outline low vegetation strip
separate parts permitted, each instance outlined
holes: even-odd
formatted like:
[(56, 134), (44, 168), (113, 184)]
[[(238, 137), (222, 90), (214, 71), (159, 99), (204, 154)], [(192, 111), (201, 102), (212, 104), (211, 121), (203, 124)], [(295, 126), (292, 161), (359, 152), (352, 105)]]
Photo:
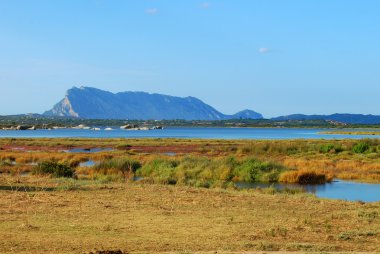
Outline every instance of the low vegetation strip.
[[(276, 182), (281, 174), (288, 170), (305, 171), (310, 171), (325, 175), (327, 180), (331, 177), (377, 183), (380, 183), (380, 139), (346, 140), (210, 140), (188, 139), (56, 139), (43, 138), (39, 139), (0, 139), (0, 172), (15, 174), (32, 172), (40, 163), (49, 162), (64, 164), (75, 170), (74, 176), (81, 177), (90, 176), (99, 178), (110, 175), (109, 179), (116, 179), (120, 174), (127, 178), (135, 176), (142, 176), (152, 182), (162, 182), (182, 184), (187, 184), (193, 186), (228, 186), (228, 182), (235, 181), (253, 181)], [(142, 166), (131, 170), (120, 169), (120, 163), (126, 159), (136, 162)], [(250, 170), (256, 170), (257, 165), (265, 163), (273, 167), (269, 170), (258, 166), (260, 172), (255, 175), (246, 173)], [(90, 160), (99, 164), (93, 168), (83, 168), (79, 164)], [(112, 150), (99, 150), (100, 152), (81, 152), (90, 149), (96, 151), (96, 148), (112, 148)], [(78, 152), (68, 153), (69, 148)], [(157, 168), (157, 172), (149, 172), (153, 168)], [(191, 182), (188, 177), (194, 177)], [(165, 170), (163, 165), (168, 166)]]
[(194, 157), (185, 157), (180, 160), (160, 159), (156, 159), (144, 165), (136, 172), (138, 176), (144, 177), (145, 181), (151, 181), (155, 183), (177, 184), (194, 186), (199, 187), (222, 187), (233, 186), (233, 182), (239, 181), (254, 182), (277, 182), (280, 174), (286, 170), (283, 166), (270, 162), (263, 162), (252, 158), (239, 161), (232, 157), (218, 159), (214, 159)]
[[(325, 173), (306, 170), (292, 171), (280, 164), (268, 161), (261, 161), (254, 158), (250, 158), (238, 160), (234, 157), (213, 159), (205, 157), (186, 156), (186, 157), (176, 159), (157, 157), (141, 162), (129, 157), (120, 157), (103, 160), (92, 168), (83, 169), (79, 172), (83, 174), (85, 173), (94, 179), (98, 179), (102, 174), (103, 177), (113, 175), (117, 177), (120, 176), (120, 180), (130, 179), (134, 179), (136, 176), (142, 178), (144, 182), (176, 185), (185, 185), (210, 188), (211, 187), (233, 187), (235, 182), (248, 182), (275, 183), (280, 181), (293, 183), (308, 184), (321, 184), (332, 180), (332, 176), (329, 176)], [(46, 161), (37, 164), (34, 168), (33, 173), (38, 174), (48, 174), (57, 177), (74, 177), (74, 169), (67, 164), (54, 161)]]
[(341, 131), (337, 130), (339, 131), (328, 131), (320, 132), (320, 134), (332, 134), (332, 135), (336, 134), (349, 135), (379, 135), (380, 137), (380, 131)]

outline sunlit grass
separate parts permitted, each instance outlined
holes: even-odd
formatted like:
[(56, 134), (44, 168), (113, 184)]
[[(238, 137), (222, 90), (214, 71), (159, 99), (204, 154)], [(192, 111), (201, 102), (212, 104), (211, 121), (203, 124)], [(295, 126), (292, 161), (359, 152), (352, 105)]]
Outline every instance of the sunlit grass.
[[(189, 139), (89, 139), (0, 139), (0, 172), (27, 172), (32, 170), (31, 164), (52, 160), (62, 163), (67, 163), (78, 170), (82, 175), (103, 174), (120, 174), (118, 167), (96, 172), (90, 169), (78, 169), (79, 163), (91, 160), (101, 163), (109, 162), (113, 158), (123, 158), (127, 157), (140, 163), (145, 168), (140, 173), (148, 170), (153, 160), (172, 160), (181, 162), (172, 176), (170, 167), (164, 170), (160, 168), (157, 173), (149, 175), (153, 182), (175, 182), (179, 184), (188, 184), (193, 181), (190, 185), (208, 186), (221, 185), (232, 175), (233, 181), (252, 181), (251, 175), (247, 174), (253, 164), (244, 170), (240, 164), (240, 172), (232, 171), (227, 158), (240, 162), (247, 161), (253, 158), (258, 161), (265, 162), (283, 167), (283, 169), (268, 170), (264, 173), (255, 175), (256, 181), (275, 182), (284, 169), (307, 170), (328, 174), (338, 178), (370, 182), (380, 182), (380, 139), (350, 140), (211, 140)], [(95, 153), (69, 153), (64, 151), (72, 148), (112, 148), (117, 150)], [(173, 156), (165, 155), (170, 152)], [(194, 160), (193, 166), (190, 161)], [(193, 178), (190, 182), (189, 177)]]

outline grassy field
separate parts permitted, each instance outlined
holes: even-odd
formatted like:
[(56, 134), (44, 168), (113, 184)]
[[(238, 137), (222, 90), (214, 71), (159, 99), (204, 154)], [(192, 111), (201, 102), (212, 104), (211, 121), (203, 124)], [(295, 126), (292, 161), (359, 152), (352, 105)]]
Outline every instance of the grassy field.
[[(0, 139), (0, 253), (88, 253), (94, 250), (121, 250), (131, 253), (204, 253), (240, 253), (244, 251), (281, 251), (320, 252), (380, 251), (380, 202), (373, 203), (351, 202), (319, 199), (310, 194), (286, 190), (280, 192), (272, 188), (249, 190), (235, 190), (233, 182), (238, 181), (259, 182), (324, 182), (334, 177), (369, 182), (380, 182), (380, 140), (300, 140), (272, 141), (155, 139)], [(92, 160), (97, 162), (94, 167), (83, 167), (78, 163)], [(113, 150), (94, 153), (87, 152), (91, 148), (112, 148)], [(71, 153), (66, 151), (75, 148), (83, 148), (80, 152)], [(135, 177), (144, 177), (134, 182)]]
[(266, 189), (261, 190), (241, 191), (221, 189), (211, 189), (127, 182), (123, 183), (50, 178), (46, 177), (0, 175), (0, 253), (87, 253), (95, 249), (102, 250), (123, 250), (132, 253), (157, 253), (161, 252), (182, 253), (217, 251), (221, 253), (237, 253), (243, 251), (308, 251), (319, 252), (380, 251), (380, 203), (367, 203), (338, 201), (318, 199), (310, 195), (277, 193)]

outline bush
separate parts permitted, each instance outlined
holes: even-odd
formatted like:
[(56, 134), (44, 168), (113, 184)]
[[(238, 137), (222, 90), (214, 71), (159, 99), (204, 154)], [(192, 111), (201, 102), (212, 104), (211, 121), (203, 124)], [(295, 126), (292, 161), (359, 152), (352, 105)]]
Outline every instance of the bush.
[(270, 162), (262, 162), (255, 159), (249, 159), (244, 161), (234, 169), (235, 180), (246, 182), (277, 182), (279, 174), (284, 168), (280, 165)]
[(170, 184), (175, 184), (177, 181), (174, 176), (175, 172), (175, 168), (176, 168), (178, 164), (176, 161), (172, 160), (158, 159), (153, 160), (147, 163), (137, 171), (137, 175), (145, 177), (151, 177), (153, 181), (157, 183)]
[(360, 142), (356, 144), (353, 147), (353, 152), (358, 153), (364, 153), (369, 150), (370, 147), (368, 143), (366, 142)]
[(44, 161), (46, 162), (41, 162), (33, 168), (33, 174), (47, 174), (52, 175), (55, 177), (73, 177), (75, 172), (75, 170), (65, 163), (61, 163), (54, 161)]
[(342, 147), (341, 146), (337, 146), (333, 144), (325, 144), (321, 146), (319, 150), (322, 153), (339, 153), (343, 151)]

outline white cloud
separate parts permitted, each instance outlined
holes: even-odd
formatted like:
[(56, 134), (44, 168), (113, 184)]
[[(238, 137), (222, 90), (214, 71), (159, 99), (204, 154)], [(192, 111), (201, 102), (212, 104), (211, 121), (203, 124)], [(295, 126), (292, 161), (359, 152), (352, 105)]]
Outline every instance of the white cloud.
[(201, 8), (206, 9), (210, 7), (210, 3), (206, 2), (205, 2), (201, 4)]
[(271, 50), (269, 48), (265, 47), (261, 47), (260, 49), (259, 47), (259, 53), (264, 54), (269, 53)]
[(150, 15), (154, 15), (158, 13), (158, 9), (156, 8), (148, 8), (150, 9), (146, 9), (145, 12)]

